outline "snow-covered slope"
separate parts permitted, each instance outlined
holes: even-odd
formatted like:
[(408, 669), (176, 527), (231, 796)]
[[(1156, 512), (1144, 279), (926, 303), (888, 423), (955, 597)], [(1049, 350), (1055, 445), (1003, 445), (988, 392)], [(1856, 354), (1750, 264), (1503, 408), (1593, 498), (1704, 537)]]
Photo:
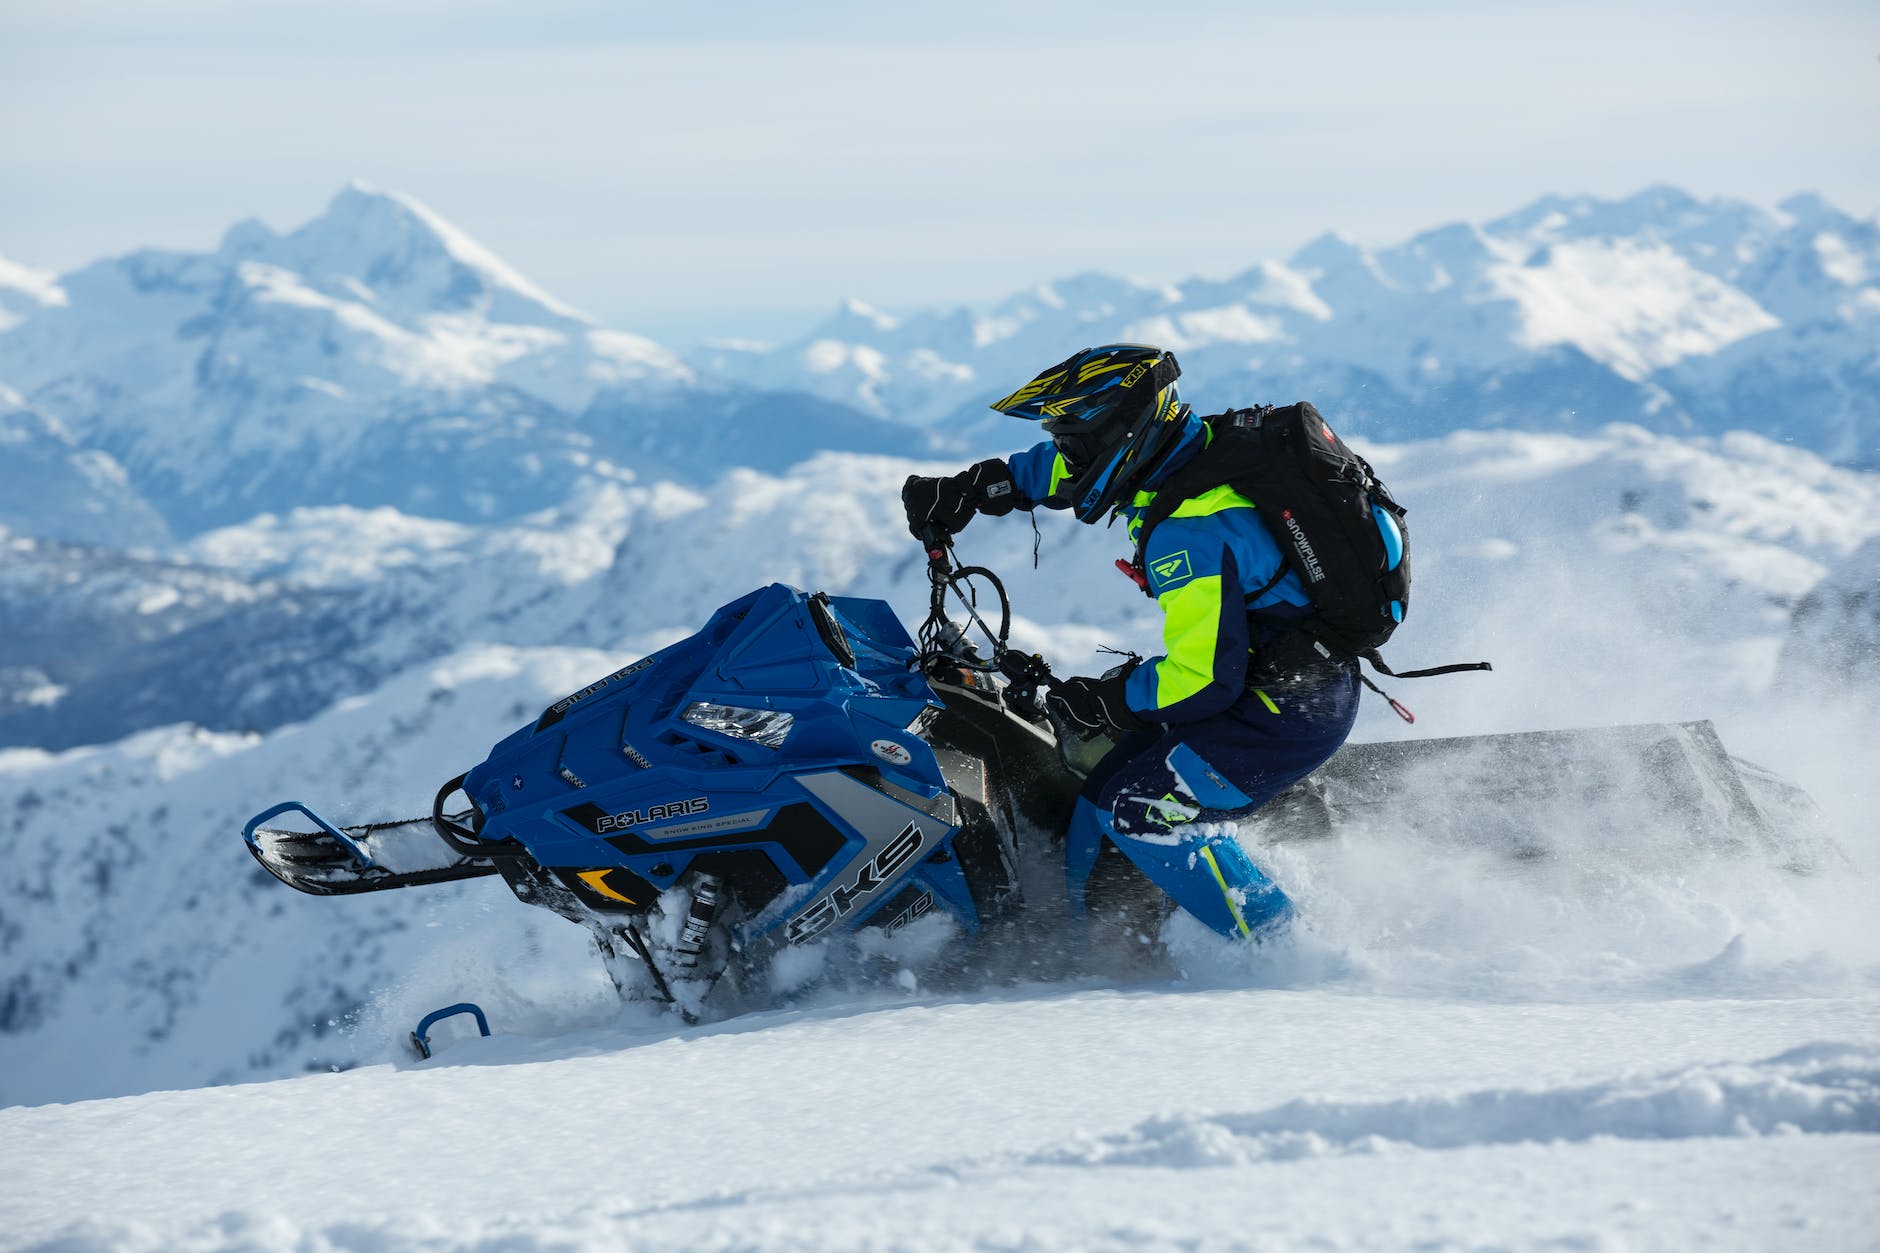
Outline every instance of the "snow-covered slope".
[(211, 254), (146, 251), (98, 262), (50, 282), (15, 268), (0, 336), (0, 379), (68, 428), (84, 447), (114, 455), (136, 486), (181, 533), (304, 504), (396, 505), (408, 511), (454, 518), (512, 517), (563, 499), (583, 479), (689, 478), (743, 446), (751, 457), (798, 458), (824, 446), (904, 451), (913, 441), (839, 405), (804, 397), (779, 397), (703, 381), (666, 349), (641, 337), (603, 328), (544, 293), (438, 215), (405, 196), (355, 185), (341, 192), (322, 215), (284, 236), (253, 220), (233, 226)]
[[(476, 761), (498, 736), (619, 661), (618, 653), (482, 647), (406, 672), (377, 692), (265, 737), (164, 728), (104, 748), (0, 753), (0, 900), (7, 902), (0, 934), (0, 1100), (37, 1102), (286, 1074), (381, 1057), (423, 1011), (468, 996), (494, 1012), (510, 1034), (548, 1034), (613, 1017), (612, 992), (579, 927), (516, 904), (495, 880), (355, 898), (308, 898), (282, 888), (251, 863), (237, 836), (242, 820), (266, 802), (297, 795), (344, 823), (425, 813), (436, 785)], [(1806, 878), (1753, 848), (1701, 857), (1643, 826), (1627, 845), (1567, 827), (1555, 832), (1556, 856), (1540, 863), (1405, 842), (1386, 829), (1354, 834), (1333, 845), (1278, 845), (1262, 854), (1309, 918), (1296, 941), (1251, 960), (1178, 932), (1184, 966), (1201, 981), (1439, 997), (1631, 998), (1664, 994), (1837, 997), (1868, 986), (1879, 957), (1863, 884), (1838, 870)], [(617, 1024), (631, 1036), (672, 1029), (645, 1011)], [(874, 994), (828, 992), (799, 1004), (847, 1004)]]
[(0, 527), (26, 535), (125, 548), (166, 546), (170, 535), (162, 518), (130, 485), (122, 467), (105, 452), (81, 448), (61, 423), (21, 404), (17, 394), (0, 385)]
[[(899, 484), (925, 464), (831, 452), (777, 474), (735, 469), (701, 488), (600, 486), (519, 526), (481, 528), (419, 520), (387, 510), (317, 509), (261, 518), (199, 537), (179, 563), (128, 559), (106, 550), (20, 541), (0, 582), (0, 616), (24, 624), (0, 654), (39, 703), (0, 713), (0, 742), (69, 747), (184, 718), (215, 729), (270, 729), (471, 641), (645, 649), (693, 630), (717, 605), (770, 580), (889, 598), (909, 621), (924, 613), (925, 572), (900, 520)], [(1592, 437), (1467, 432), (1421, 443), (1372, 446), (1375, 462), (1410, 508), (1418, 542), (1416, 608), (1392, 653), (1401, 660), (1450, 660), (1485, 652), (1506, 672), (1545, 673), (1561, 649), (1592, 673), (1573, 682), (1600, 720), (1708, 717), (1711, 695), (1766, 688), (1791, 609), (1831, 565), (1880, 530), (1880, 485), (1867, 476), (1749, 435), (1692, 443), (1618, 426)], [(1121, 551), (1114, 533), (1042, 516), (1043, 568), (1031, 572), (1032, 533), (1022, 518), (974, 523), (962, 551), (1006, 574), (1017, 600), (1020, 642), (1077, 666), (1093, 665), (1102, 642), (1153, 650), (1154, 609), (1109, 568)], [(1463, 680), (1415, 691), (1413, 705), (1479, 722), (1501, 699), (1500, 680)], [(1517, 704), (1498, 709), (1498, 730), (1558, 720)], [(231, 590), (207, 608), (178, 616), (203, 581)], [(1692, 662), (1667, 671), (1667, 651)]]
[(972, 436), (988, 427), (978, 407), (1077, 348), (1110, 339), (1154, 341), (1182, 355), (1185, 393), (1204, 408), (1305, 396), (1386, 438), (1423, 437), (1466, 424), (1581, 431), (1622, 419), (1663, 431), (1759, 430), (1854, 465), (1880, 460), (1880, 222), (1843, 213), (1816, 196), (1794, 197), (1773, 213), (1733, 200), (1702, 201), (1663, 186), (1617, 201), (1552, 196), (1485, 225), (1446, 225), (1375, 251), (1327, 234), (1283, 262), (1264, 261), (1228, 279), (1151, 286), (1087, 274), (1019, 295), (985, 312), (930, 312), (897, 319), (852, 301), (829, 322), (776, 349), (730, 346), (697, 355), (700, 366), (780, 387), (803, 388), (868, 409)]
[(341, 697), (370, 690), (395, 672), (481, 637), (542, 644), (580, 638), (592, 580), (610, 565), (631, 524), (659, 519), (678, 502), (696, 510), (703, 498), (677, 487), (637, 488), (603, 483), (576, 495), (567, 508), (514, 526), (484, 530), (381, 510), (332, 507), (268, 516), (201, 536), (179, 561), (12, 535), (0, 576), (0, 695), (0, 742), (59, 748), (114, 739), (135, 730), (186, 720), (221, 730), (266, 729), (309, 716)]
[[(505, 890), (492, 882), (445, 889), (428, 900), (363, 898), (320, 911), (282, 893), (241, 848), (238, 830), (256, 796), (301, 793), (318, 778), (343, 815), (367, 803), (421, 812), (438, 783), (487, 751), (491, 733), (612, 664), (600, 653), (481, 650), (407, 674), (378, 694), (267, 738), (169, 727), (110, 746), (48, 757), (38, 749), (0, 752), (7, 867), (0, 874), (5, 925), (0, 927), (0, 1039), (7, 1055), (0, 1094), (7, 1101), (67, 1099), (83, 1094), (202, 1084), (347, 1060), (353, 1049), (330, 1035), (443, 936), (423, 930), (448, 905), (451, 929), (475, 928), (498, 949), (477, 951), (502, 966), (496, 951), (542, 952), (534, 932), (566, 924), (507, 911), (486, 926), (477, 919)], [(588, 965), (577, 930), (550, 931), (547, 953)]]
[(1880, 706), (1880, 540), (1871, 540), (1843, 561), (1836, 563), (1797, 606), (1781, 658), (1781, 682), (1801, 693), (1825, 699), (1862, 701)]
[(594, 1028), (551, 1044), (463, 1040), (429, 1065), (0, 1113), (13, 1186), (0, 1195), (0, 1247), (89, 1253), (503, 1250), (835, 1250), (1446, 1249), (1669, 1248), (1861, 1250), (1880, 1219), (1880, 1049), (1873, 1007), (1808, 1000), (1671, 999), (1592, 1006), (1418, 1001), (1321, 992), (1134, 989), (786, 1014), (622, 1047), (617, 1030)]
[[(57, 607), (62, 588), (103, 632), (137, 622), (177, 640), (207, 617), (224, 627), (159, 666), (90, 685), (92, 709), (166, 683), (184, 700), (306, 682), (307, 720), (262, 734), (163, 727), (95, 748), (0, 750), (0, 1103), (79, 1102), (0, 1110), (0, 1248), (86, 1250), (964, 1248), (1618, 1246), (1859, 1249), (1878, 1220), (1870, 1179), (1880, 1164), (1880, 941), (1872, 926), (1871, 715), (1830, 733), (1769, 683), (1794, 607), (1860, 578), (1880, 523), (1875, 479), (1750, 435), (1692, 442), (1619, 426), (1589, 437), (1482, 431), (1366, 450), (1411, 506), (1419, 560), (1415, 611), (1390, 656), (1410, 663), (1492, 656), (1496, 673), (1392, 686), (1422, 713), (1417, 734), (1715, 715), (1727, 741), (1820, 792), (1858, 864), (1800, 876), (1753, 851), (1697, 859), (1647, 823), (1618, 845), (1560, 834), (1540, 862), (1420, 845), (1379, 829), (1261, 851), (1306, 919), (1291, 940), (1249, 955), (1175, 930), (1176, 974), (1087, 967), (1072, 982), (927, 988), (911, 970), (863, 987), (810, 989), (753, 1016), (694, 1029), (615, 998), (579, 927), (515, 903), (495, 880), (357, 898), (310, 899), (268, 880), (239, 845), (240, 821), (267, 802), (298, 795), (345, 822), (422, 813), (433, 788), (554, 697), (691, 627), (729, 594), (770, 578), (890, 597), (911, 618), (923, 602), (921, 561), (897, 523), (901, 459), (830, 453), (780, 474), (735, 470), (704, 489), (607, 486), (520, 527), (473, 527), (376, 510), (311, 509), (207, 533), (173, 563), (15, 538), (19, 604)], [(1109, 570), (1115, 534), (1044, 517), (1039, 571), (1023, 519), (975, 521), (960, 548), (1012, 576), (1019, 642), (1081, 670), (1104, 642), (1151, 643), (1151, 607)], [(490, 1012), (494, 1039), (440, 1026), (436, 1058), (416, 1064), (401, 1047), (420, 1014), (464, 998)], [(1407, 732), (1373, 705), (1359, 737)], [(85, 684), (36, 708), (59, 718)], [(146, 648), (83, 647), (96, 663)]]
[[(422, 813), (433, 789), (553, 696), (694, 629), (718, 604), (768, 580), (888, 598), (911, 623), (925, 610), (924, 563), (899, 524), (898, 483), (919, 463), (829, 453), (777, 476), (737, 469), (706, 490), (601, 488), (566, 513), (488, 529), (340, 509), (266, 518), (196, 539), (190, 565), (108, 563), (98, 551), (25, 543), (8, 571), (41, 570), (16, 595), (43, 614), (71, 594), (78, 605), (51, 628), (86, 668), (39, 675), (37, 700), (3, 724), (20, 738), (51, 725), (128, 728), (184, 714), (223, 733), (174, 727), (56, 756), (21, 748), (3, 759), (0, 960), (19, 975), (0, 999), (13, 1007), (0, 1027), (0, 1093), (27, 1100), (268, 1074), (353, 1055), (359, 1043), (323, 1037), (321, 1023), (356, 1012), (416, 965), (394, 1020), (470, 976), (448, 953), (451, 936), (495, 926), (490, 943), (547, 946), (518, 978), (585, 1001), (598, 987), (574, 927), (502, 931), (518, 911), (494, 883), (442, 890), (405, 903), (306, 901), (257, 878), (234, 837), (242, 818), (274, 800), (297, 795), (348, 821)], [(1880, 535), (1880, 483), (1748, 434), (1707, 445), (1619, 426), (1592, 438), (1482, 432), (1368, 450), (1411, 511), (1419, 570), (1411, 618), (1388, 652), (1400, 666), (1490, 657), (1495, 673), (1389, 686), (1422, 715), (1414, 732), (1368, 701), (1359, 739), (1710, 717), (1723, 720), (1727, 743), (1819, 789), (1842, 824), (1860, 810), (1840, 768), (1847, 745), (1821, 741), (1766, 699), (1792, 611), (1828, 569)], [(1442, 866), (1384, 847), (1339, 863), (1286, 864), (1287, 880), (1350, 928), (1300, 968), (1406, 976), (1407, 965), (1384, 956), (1419, 934), (1445, 986), (1482, 987), (1480, 954), (1555, 947), (1561, 933), (1522, 931), (1566, 907), (1546, 894), (1486, 906), (1472, 877), (1451, 883)], [(1016, 603), (1015, 642), (1074, 672), (1101, 666), (1100, 645), (1155, 648), (1153, 607), (1110, 569), (1117, 537), (1054, 515), (1040, 519), (1041, 568), (1029, 568), (1033, 536), (1022, 518), (974, 521), (960, 551), (1005, 573)], [(1701, 959), (1747, 929), (1788, 950), (1792, 879), (1735, 871), (1688, 902), (1643, 866), (1621, 927), (1633, 939), (1649, 929), (1667, 945), (1637, 973)], [(1613, 973), (1604, 920), (1588, 914), (1590, 932), (1536, 964), (1557, 994), (1563, 962), (1579, 995)], [(1474, 920), (1469, 926), (1414, 927), (1391, 909)], [(385, 939), (414, 917), (443, 922), (440, 935)], [(117, 608), (66, 589), (120, 586)], [(480, 991), (526, 1009), (528, 996), (501, 982)], [(151, 640), (81, 634), (124, 630), (140, 622)], [(1379, 902), (1368, 864), (1394, 875)], [(88, 1058), (81, 1075), (60, 1068), (66, 1055)], [(264, 977), (283, 990), (257, 1000)]]
[[(512, 903), (493, 881), (347, 900), (299, 897), (260, 876), (233, 836), (244, 809), (316, 775), (349, 796), (340, 818), (421, 809), (431, 780), (482, 749), (476, 726), (518, 720), (615, 659), (598, 653), (476, 649), (264, 740), (171, 730), (72, 754), (0, 753), (0, 804), (18, 841), (0, 861), (6, 963), (0, 1097), (32, 1101), (316, 1071), (276, 1082), (0, 1111), (11, 1188), (0, 1190), (0, 1247), (94, 1250), (554, 1248), (1393, 1248), (1421, 1244), (1775, 1247), (1800, 1230), (1812, 1249), (1859, 1249), (1877, 1217), (1870, 1178), (1880, 1163), (1880, 967), (1867, 884), (1840, 874), (1800, 878), (1755, 858), (1670, 859), (1646, 829), (1631, 849), (1565, 850), (1551, 864), (1464, 858), (1374, 835), (1328, 848), (1271, 851), (1310, 920), (1291, 942), (1253, 954), (1189, 948), (1189, 976), (929, 992), (910, 976), (698, 1029), (618, 1004), (574, 925)], [(478, 1041), (460, 1020), (436, 1029), (437, 1057), (416, 1064), (398, 1043), (420, 1013), (466, 997), (490, 1011), (496, 1037)]]

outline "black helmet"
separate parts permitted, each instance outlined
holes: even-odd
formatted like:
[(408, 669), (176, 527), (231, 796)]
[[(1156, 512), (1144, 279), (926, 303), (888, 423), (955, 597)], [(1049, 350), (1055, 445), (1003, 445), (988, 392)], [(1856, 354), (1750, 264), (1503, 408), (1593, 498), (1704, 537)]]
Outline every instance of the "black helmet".
[(1185, 432), (1188, 407), (1179, 401), (1175, 382), (1181, 370), (1173, 354), (1148, 345), (1112, 344), (1082, 350), (990, 407), (998, 411), (1042, 422), (1070, 471), (1063, 489), (1078, 520), (1091, 523), (1130, 498)]

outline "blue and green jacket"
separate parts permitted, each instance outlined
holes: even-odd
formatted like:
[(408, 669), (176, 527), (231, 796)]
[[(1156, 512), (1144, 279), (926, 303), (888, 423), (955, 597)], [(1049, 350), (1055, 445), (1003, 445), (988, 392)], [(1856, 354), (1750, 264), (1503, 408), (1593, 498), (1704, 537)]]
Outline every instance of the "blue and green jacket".
[[(1258, 643), (1262, 629), (1248, 620), (1255, 611), (1270, 629), (1309, 610), (1311, 601), (1296, 573), (1283, 573), (1284, 557), (1248, 498), (1223, 485), (1186, 501), (1152, 531), (1143, 562), (1149, 591), (1164, 614), (1164, 655), (1150, 658), (1129, 677), (1125, 694), (1132, 711), (1149, 722), (1181, 722), (1207, 718), (1225, 710), (1243, 694), (1250, 650)], [(1021, 507), (1069, 508), (1055, 490), (1070, 474), (1053, 444), (1049, 440), (1007, 459)], [(1133, 547), (1156, 485), (1199, 452), (1210, 437), (1207, 426), (1196, 418), (1188, 438), (1172, 452), (1144, 490), (1118, 509)]]

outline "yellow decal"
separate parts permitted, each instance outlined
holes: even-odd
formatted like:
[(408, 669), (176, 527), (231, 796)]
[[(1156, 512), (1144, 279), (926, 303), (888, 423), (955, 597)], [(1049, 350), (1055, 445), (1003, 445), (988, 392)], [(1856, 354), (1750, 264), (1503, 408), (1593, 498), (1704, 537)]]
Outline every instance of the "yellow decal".
[(1171, 792), (1156, 800), (1146, 802), (1145, 807), (1149, 815), (1153, 820), (1170, 829), (1194, 820), (1202, 812), (1197, 808), (1186, 803)]
[(1002, 411), (1020, 405), (1037, 397), (1064, 378), (1065, 371), (1059, 371), (1033, 380), (1010, 395), (991, 406), (993, 409)]
[(637, 904), (634, 900), (614, 890), (605, 883), (606, 876), (610, 873), (610, 869), (598, 869), (578, 873), (577, 877), (598, 894), (631, 905)]
[[(1105, 373), (1126, 368), (1131, 364), (1128, 360), (1105, 365), (1101, 360), (1084, 365), (1080, 370), (1078, 380), (1080, 384), (1088, 381)], [(1134, 381), (1136, 376), (1132, 375), (1123, 385), (1128, 386)]]
[(1250, 935), (1251, 929), (1245, 919), (1233, 892), (1228, 886), (1220, 870), (1211, 847), (1203, 845), (1200, 851), (1224, 897), (1238, 930), (1242, 936)]

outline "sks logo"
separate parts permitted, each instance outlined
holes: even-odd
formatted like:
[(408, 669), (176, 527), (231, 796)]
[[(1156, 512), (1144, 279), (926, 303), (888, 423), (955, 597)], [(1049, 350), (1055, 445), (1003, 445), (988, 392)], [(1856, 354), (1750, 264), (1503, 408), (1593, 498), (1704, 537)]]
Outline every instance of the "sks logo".
[(683, 817), (707, 812), (709, 808), (708, 798), (700, 796), (685, 800), (650, 806), (644, 810), (628, 810), (602, 816), (595, 824), (595, 830), (599, 833), (626, 829), (672, 818)]
[(915, 823), (909, 822), (890, 843), (858, 871), (852, 882), (835, 888), (817, 901), (802, 915), (792, 921), (787, 930), (787, 939), (794, 944), (806, 943), (855, 910), (858, 904), (877, 891), (920, 852), (923, 842), (922, 832)]
[(1310, 581), (1314, 583), (1321, 581), (1325, 578), (1325, 573), (1312, 545), (1290, 510), (1284, 510), (1281, 516), (1308, 575)]

